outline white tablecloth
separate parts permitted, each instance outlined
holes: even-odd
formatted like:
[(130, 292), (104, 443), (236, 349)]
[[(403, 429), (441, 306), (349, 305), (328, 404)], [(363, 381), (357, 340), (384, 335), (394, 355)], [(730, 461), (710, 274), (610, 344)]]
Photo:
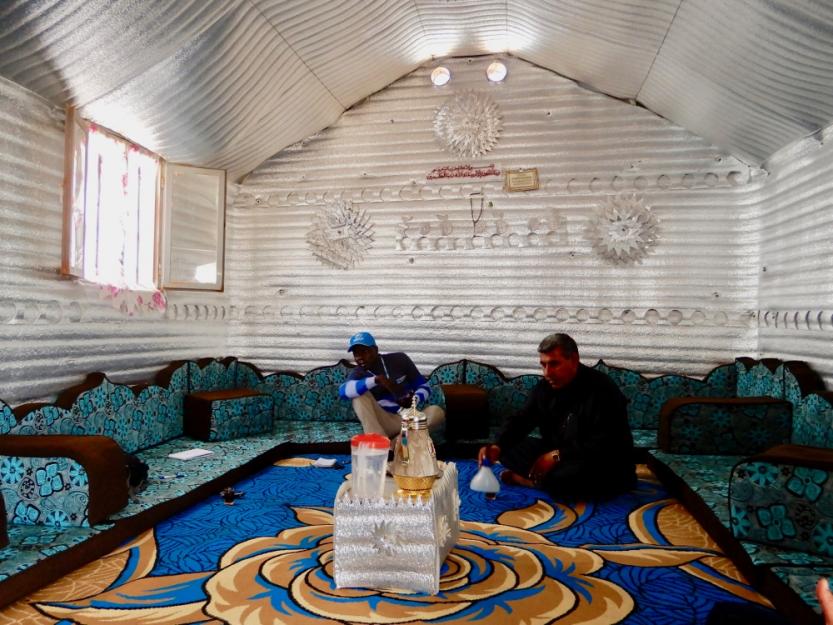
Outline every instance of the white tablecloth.
[(459, 510), (458, 475), (455, 463), (440, 463), (443, 475), (435, 481), (429, 498), (405, 498), (396, 496), (396, 485), (390, 477), (385, 483), (385, 499), (363, 500), (352, 497), (349, 480), (340, 487), (335, 499), (334, 554), (335, 581), (338, 588), (398, 589), (435, 594), (439, 591), (440, 569), (446, 557), (457, 541), (459, 533)]

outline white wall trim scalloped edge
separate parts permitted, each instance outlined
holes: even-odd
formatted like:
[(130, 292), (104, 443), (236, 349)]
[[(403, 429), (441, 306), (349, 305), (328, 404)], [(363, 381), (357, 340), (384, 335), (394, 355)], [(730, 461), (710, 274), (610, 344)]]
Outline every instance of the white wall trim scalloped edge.
[(798, 330), (817, 330), (828, 331), (833, 330), (833, 311), (821, 310), (759, 310), (757, 314), (759, 328), (771, 328), (787, 330), (793, 329)]
[[(294, 191), (269, 193), (240, 192), (235, 199), (233, 208), (242, 209), (265, 206), (278, 207), (321, 205), (331, 201), (348, 200), (355, 202), (370, 202), (411, 201), (435, 199), (467, 199), (470, 193), (481, 191), (488, 194), (489, 199), (512, 197), (503, 188), (503, 180), (453, 184), (418, 184), (414, 182), (403, 185), (385, 185), (356, 187), (351, 189)], [(646, 176), (625, 177), (615, 176), (608, 180), (595, 177), (589, 180), (573, 178), (568, 180), (548, 178), (542, 181), (539, 192), (549, 195), (596, 195), (600, 193), (616, 193), (630, 191), (643, 192), (648, 190), (673, 191), (688, 191), (702, 189), (731, 189), (747, 183), (742, 172), (733, 170), (728, 172), (688, 173), (674, 176), (663, 174), (649, 180)]]
[(634, 325), (756, 327), (757, 311), (745, 309), (709, 310), (678, 308), (608, 308), (529, 306), (374, 305), (300, 305), (288, 304), (280, 306), (212, 306), (177, 303), (169, 306), (167, 313), (169, 319), (182, 320), (255, 320), (269, 321), (280, 318), (293, 318), (440, 321), (451, 324), (457, 321), (490, 323), (506, 320), (514, 322), (538, 323)]

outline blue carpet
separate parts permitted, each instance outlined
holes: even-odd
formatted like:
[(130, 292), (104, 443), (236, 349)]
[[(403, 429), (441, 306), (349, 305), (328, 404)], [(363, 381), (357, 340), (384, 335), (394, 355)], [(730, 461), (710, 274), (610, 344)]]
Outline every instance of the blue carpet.
[[(348, 457), (338, 456), (343, 469), (310, 468), (308, 456), (289, 459), (236, 484), (245, 495), (229, 506), (216, 496), (176, 515), (99, 562), (84, 578), (93, 590), (77, 596), (38, 596), (37, 610), (52, 623), (149, 623), (167, 625), (190, 623), (302, 624), (374, 622), (455, 624), (558, 623), (618, 623), (653, 625), (703, 623), (717, 602), (767, 604), (742, 578), (681, 505), (643, 468), (636, 489), (603, 503), (559, 502), (534, 489), (507, 487), (491, 503), (467, 487), (477, 468), (472, 461), (458, 461), (461, 534), (453, 552), (455, 576), (443, 577), (439, 595), (336, 589), (332, 577), (332, 509), (334, 494), (350, 469)], [(499, 575), (504, 568), (515, 575)]]

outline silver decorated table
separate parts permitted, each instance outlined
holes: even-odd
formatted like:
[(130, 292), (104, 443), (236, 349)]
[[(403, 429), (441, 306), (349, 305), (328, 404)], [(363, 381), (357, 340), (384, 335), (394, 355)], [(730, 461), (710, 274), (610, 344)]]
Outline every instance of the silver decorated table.
[(375, 500), (359, 499), (352, 496), (349, 480), (342, 484), (336, 495), (334, 510), (334, 557), (335, 579), (337, 588), (365, 588), (412, 591), (438, 594), (441, 567), (446, 557), (457, 541), (459, 534), (459, 516), (458, 475), (455, 463), (439, 463), (442, 475), (435, 481), (429, 497), (403, 497), (397, 495), (397, 488), (391, 477), (386, 480), (384, 498)]

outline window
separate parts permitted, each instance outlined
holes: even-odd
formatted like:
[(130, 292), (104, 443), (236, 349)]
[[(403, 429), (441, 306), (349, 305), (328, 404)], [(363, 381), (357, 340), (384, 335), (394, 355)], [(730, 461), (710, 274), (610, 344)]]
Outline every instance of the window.
[(159, 176), (161, 161), (159, 157), (117, 135), (83, 120), (70, 107), (67, 114), (66, 171), (64, 202), (64, 231), (62, 272), (93, 282), (138, 290), (152, 290), (156, 288), (157, 199), (159, 195)]
[[(107, 130), (80, 118), (73, 108), (68, 108), (66, 125), (66, 168), (64, 198), (64, 226), (62, 273), (123, 290), (155, 290), (159, 284), (167, 288), (223, 290), (226, 171), (192, 167), (164, 162), (160, 157)], [(158, 206), (164, 196), (164, 211)], [(164, 222), (160, 229), (160, 214)]]
[(226, 178), (224, 171), (178, 165), (167, 163), (165, 177), (165, 203), (163, 223), (162, 270), (162, 286), (168, 288), (212, 290), (223, 290), (223, 274)]

